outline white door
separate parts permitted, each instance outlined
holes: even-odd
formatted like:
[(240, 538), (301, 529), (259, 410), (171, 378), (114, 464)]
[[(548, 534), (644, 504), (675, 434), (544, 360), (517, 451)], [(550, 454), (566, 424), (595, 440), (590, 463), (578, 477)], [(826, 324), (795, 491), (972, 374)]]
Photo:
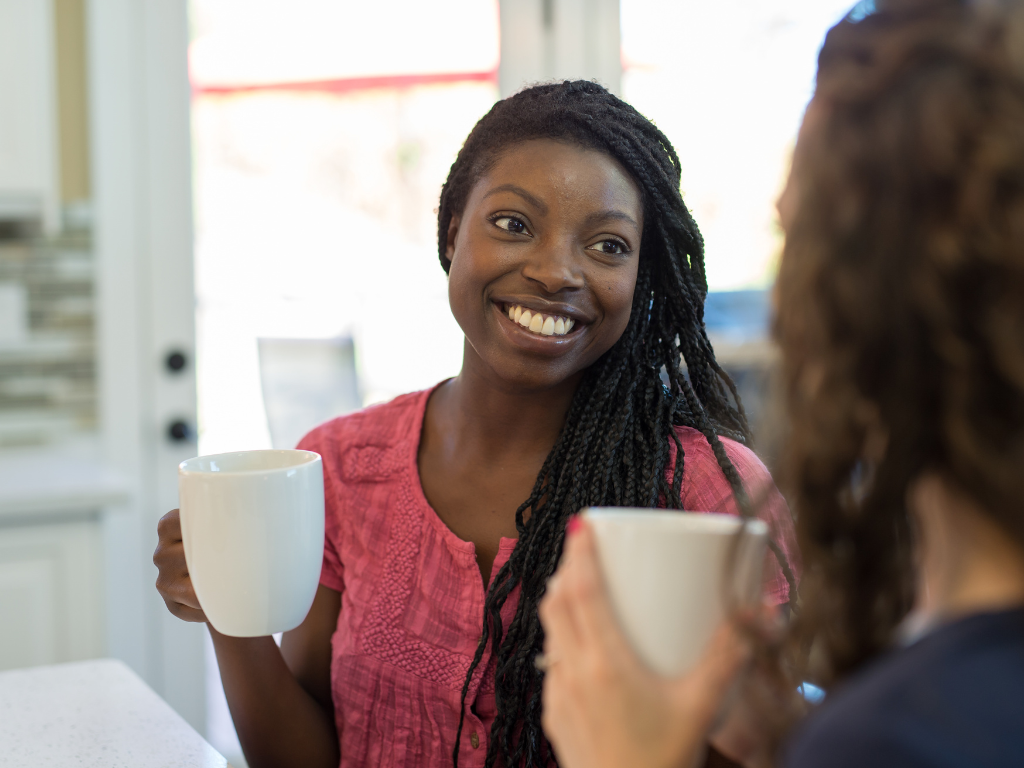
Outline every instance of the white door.
[[(187, 7), (185, 0), (88, 0), (87, 13), (97, 293), (100, 403), (104, 460), (110, 468), (135, 481), (135, 494), (130, 506), (104, 518), (108, 652), (125, 660), (193, 726), (205, 732), (204, 625), (183, 623), (169, 615), (154, 587), (156, 570), (151, 561), (159, 516), (177, 505), (176, 470), (178, 462), (195, 455), (194, 297), (192, 247)], [(173, 354), (180, 353), (183, 366), (170, 365)]]

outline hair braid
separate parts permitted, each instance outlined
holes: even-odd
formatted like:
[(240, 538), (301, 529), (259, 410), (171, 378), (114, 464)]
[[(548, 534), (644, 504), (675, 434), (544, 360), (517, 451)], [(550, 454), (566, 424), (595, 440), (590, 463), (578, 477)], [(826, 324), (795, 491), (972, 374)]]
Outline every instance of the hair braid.
[[(548, 137), (610, 154), (626, 168), (641, 190), (645, 222), (633, 304), (627, 327), (615, 345), (586, 371), (572, 401), (564, 427), (540, 470), (533, 491), (515, 512), (519, 543), (495, 576), (486, 598), (483, 632), (462, 688), (460, 719), (452, 760), (457, 764), (468, 691), (489, 643), (496, 658), (496, 713), (484, 765), (543, 766), (553, 759), (540, 725), (542, 676), (532, 662), (544, 643), (536, 608), (561, 555), (567, 519), (584, 507), (596, 505), (682, 508), (681, 491), (685, 456), (674, 426), (692, 426), (706, 437), (746, 516), (751, 508), (738, 475), (718, 438), (721, 434), (747, 443), (749, 430), (735, 386), (717, 362), (703, 325), (703, 305), (707, 290), (703, 237), (680, 196), (680, 159), (664, 134), (634, 109), (593, 82), (575, 81), (532, 87), (496, 104), (470, 133), (442, 189), (438, 220), (439, 257), (447, 272), (447, 231), (453, 215), (462, 211), (472, 187), (505, 149), (528, 140)], [(502, 625), (501, 608), (519, 586), (518, 609), (506, 628)], [(793, 597), (795, 590), (790, 569), (778, 552)], [(675, 449), (674, 466), (668, 471), (672, 445)]]

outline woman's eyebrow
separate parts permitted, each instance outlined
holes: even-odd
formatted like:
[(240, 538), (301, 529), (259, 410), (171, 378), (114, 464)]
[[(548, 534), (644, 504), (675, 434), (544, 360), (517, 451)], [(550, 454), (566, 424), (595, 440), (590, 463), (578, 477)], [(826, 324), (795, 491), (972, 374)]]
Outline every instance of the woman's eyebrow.
[(510, 192), (519, 196), (533, 207), (539, 210), (541, 214), (547, 214), (549, 209), (547, 205), (521, 187), (511, 184), (504, 184), (493, 188), (484, 195), (484, 199), (492, 195), (504, 192)]
[(620, 220), (631, 224), (639, 231), (640, 227), (637, 221), (632, 217), (623, 211), (611, 209), (590, 213), (584, 220), (585, 226), (590, 226), (611, 220)]

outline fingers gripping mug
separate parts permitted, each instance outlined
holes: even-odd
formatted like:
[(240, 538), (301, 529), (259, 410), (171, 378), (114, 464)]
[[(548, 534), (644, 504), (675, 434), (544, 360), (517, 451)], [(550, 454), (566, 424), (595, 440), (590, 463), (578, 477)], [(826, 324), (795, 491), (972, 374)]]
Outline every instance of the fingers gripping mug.
[(186, 562), (197, 599), (214, 629), (224, 634), (242, 637), (264, 636), (292, 629), (303, 621), (313, 602), (320, 576), (324, 541), (324, 488), (321, 456), (313, 452), (298, 450), (263, 450), (195, 457), (179, 464), (180, 519)]

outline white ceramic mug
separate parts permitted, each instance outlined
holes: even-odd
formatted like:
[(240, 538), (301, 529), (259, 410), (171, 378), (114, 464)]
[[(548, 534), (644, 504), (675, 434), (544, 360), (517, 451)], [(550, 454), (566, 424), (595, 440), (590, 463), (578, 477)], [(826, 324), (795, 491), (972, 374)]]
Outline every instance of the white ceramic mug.
[[(742, 524), (739, 518), (729, 515), (644, 509), (592, 508), (584, 512), (595, 533), (599, 558), (614, 609), (626, 636), (642, 660), (655, 671), (668, 677), (682, 674), (700, 658), (711, 636), (726, 614), (728, 602), (751, 605), (759, 601), (768, 530), (764, 521), (750, 520), (740, 539), (735, 538)], [(729, 557), (734, 544), (737, 552)]]
[(292, 629), (303, 621), (313, 603), (321, 570), (324, 541), (324, 488), (321, 456), (313, 452), (297, 450), (261, 450), (195, 457), (179, 464), (180, 518), (186, 563), (198, 601), (214, 629), (224, 634), (242, 637), (264, 636)]

